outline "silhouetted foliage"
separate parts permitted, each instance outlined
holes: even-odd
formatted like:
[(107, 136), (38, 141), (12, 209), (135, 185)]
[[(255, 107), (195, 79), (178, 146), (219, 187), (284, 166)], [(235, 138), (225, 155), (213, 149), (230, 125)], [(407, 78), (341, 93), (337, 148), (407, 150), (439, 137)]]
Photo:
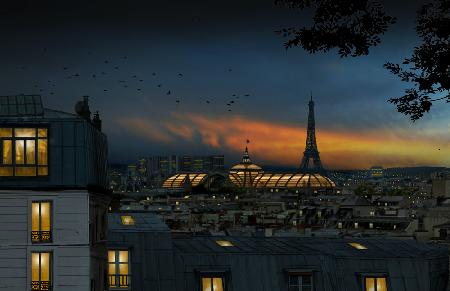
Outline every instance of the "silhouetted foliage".
[[(276, 31), (289, 40), (284, 43), (286, 48), (299, 46), (311, 53), (326, 52), (337, 47), (340, 57), (368, 55), (370, 47), (378, 45), (381, 41), (380, 36), (386, 32), (389, 25), (395, 23), (395, 18), (386, 14), (381, 3), (377, 1), (363, 0), (275, 0), (276, 5), (283, 5), (301, 10), (309, 8), (316, 10), (313, 18), (314, 24), (308, 28), (286, 28)], [(440, 100), (450, 101), (450, 0), (436, 0), (431, 3), (424, 4), (418, 13), (416, 30), (422, 41), (421, 45), (414, 48), (412, 56), (404, 59), (403, 65), (388, 62), (383, 66), (403, 81), (412, 83), (413, 87), (405, 90), (405, 95), (388, 99), (390, 102), (396, 105), (399, 112), (409, 116), (412, 121), (416, 121), (429, 111), (434, 102)]]
[(385, 13), (382, 5), (378, 1), (358, 0), (275, 0), (276, 5), (285, 5), (289, 7), (302, 9), (309, 8), (315, 8), (314, 23), (311, 28), (285, 28), (276, 32), (289, 39), (285, 43), (285, 48), (290, 48), (296, 46), (301, 46), (310, 53), (315, 53), (319, 51), (325, 52), (337, 47), (340, 57), (367, 55), (369, 52), (369, 47), (374, 46), (380, 43), (380, 37), (387, 29), (388, 25), (395, 23), (395, 18), (389, 16)]
[[(440, 0), (423, 6), (418, 15), (416, 31), (422, 40), (422, 44), (414, 48), (412, 56), (404, 59), (403, 66), (398, 65), (400, 64), (387, 63), (383, 66), (397, 76), (403, 81), (412, 83), (415, 87), (406, 89), (403, 96), (389, 99), (389, 101), (397, 106), (397, 110), (402, 113), (409, 116), (414, 121), (420, 119), (424, 113), (429, 111), (434, 101), (443, 100), (450, 103), (450, 2), (447, 0)], [(437, 96), (433, 100), (432, 95)]]

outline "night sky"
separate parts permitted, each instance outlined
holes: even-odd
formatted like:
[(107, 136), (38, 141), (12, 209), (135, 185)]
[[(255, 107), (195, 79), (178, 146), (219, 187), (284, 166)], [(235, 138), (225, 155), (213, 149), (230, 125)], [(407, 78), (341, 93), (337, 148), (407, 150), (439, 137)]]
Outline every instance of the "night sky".
[(308, 100), (311, 90), (315, 101), (318, 145), (324, 165), (329, 168), (367, 168), (374, 165), (387, 167), (425, 165), (450, 166), (450, 105), (438, 102), (426, 117), (414, 123), (396, 111), (394, 106), (386, 102), (389, 97), (400, 96), (406, 85), (381, 67), (385, 61), (400, 62), (418, 42), (414, 29), (415, 8), (421, 1), (388, 1), (387, 12), (397, 16), (399, 20), (382, 39), (382, 45), (371, 49), (369, 56), (341, 59), (335, 51), (325, 54), (310, 55), (299, 48), (284, 50), (283, 39), (273, 32), (280, 28), (309, 23), (309, 13), (274, 6), (272, 0), (186, 1), (96, 1), (28, 1), (8, 7), (1, 3), (0, 95), (21, 94), (41, 94), (46, 107), (72, 112), (75, 102), (83, 95), (90, 95), (91, 111), (99, 110), (109, 139), (110, 162), (130, 162), (141, 156), (161, 154), (226, 154), (226, 164), (233, 164), (239, 160), (247, 138), (253, 160), (261, 165), (298, 166), (305, 144)]

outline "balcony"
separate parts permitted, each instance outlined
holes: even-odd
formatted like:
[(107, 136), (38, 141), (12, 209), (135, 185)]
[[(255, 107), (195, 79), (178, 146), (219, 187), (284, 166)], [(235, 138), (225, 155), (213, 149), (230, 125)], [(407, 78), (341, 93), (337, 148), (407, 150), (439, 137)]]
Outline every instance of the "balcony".
[(50, 291), (52, 290), (51, 281), (32, 281), (31, 284), (31, 290), (34, 291)]
[(52, 235), (51, 231), (32, 231), (31, 234), (31, 239), (32, 243), (51, 243), (52, 241)]
[(125, 290), (130, 288), (130, 275), (124, 275), (118, 274), (116, 275), (108, 275), (109, 281), (109, 288), (110, 290), (121, 289), (125, 289)]

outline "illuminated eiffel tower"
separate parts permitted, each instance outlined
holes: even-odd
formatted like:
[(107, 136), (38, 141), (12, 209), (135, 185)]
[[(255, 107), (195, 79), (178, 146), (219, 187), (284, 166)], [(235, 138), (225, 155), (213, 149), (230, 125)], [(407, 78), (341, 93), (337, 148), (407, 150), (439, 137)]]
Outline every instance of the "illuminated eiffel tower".
[(315, 173), (324, 174), (325, 172), (320, 159), (319, 152), (317, 146), (315, 132), (314, 102), (312, 98), (312, 93), (311, 98), (309, 102), (309, 106), (308, 123), (307, 132), (306, 145), (303, 158), (300, 167), (300, 173)]

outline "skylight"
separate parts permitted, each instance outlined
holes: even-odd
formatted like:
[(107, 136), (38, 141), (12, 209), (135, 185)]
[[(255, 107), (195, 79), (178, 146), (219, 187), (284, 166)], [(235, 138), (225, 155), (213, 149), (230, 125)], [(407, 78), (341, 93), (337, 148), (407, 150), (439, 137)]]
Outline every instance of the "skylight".
[(367, 247), (361, 244), (354, 242), (348, 244), (350, 245), (356, 249), (360, 250), (364, 250), (368, 249)]
[(219, 240), (215, 242), (220, 246), (225, 247), (230, 247), (234, 246), (230, 241), (224, 240)]

